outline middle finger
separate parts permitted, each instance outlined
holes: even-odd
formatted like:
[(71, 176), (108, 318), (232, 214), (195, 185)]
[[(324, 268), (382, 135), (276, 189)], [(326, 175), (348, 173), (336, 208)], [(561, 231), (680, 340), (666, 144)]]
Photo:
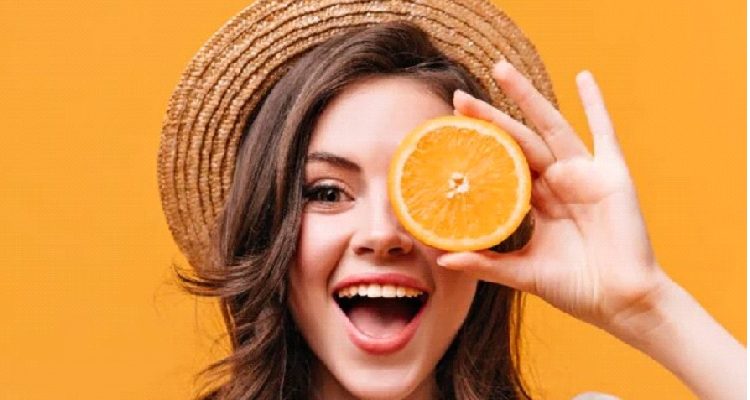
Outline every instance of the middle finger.
[(590, 156), (586, 147), (557, 109), (540, 93), (536, 89), (533, 84), (529, 81), (507, 61), (502, 60), (493, 67), (493, 75), (509, 98), (518, 104), (522, 111), (530, 120), (549, 147), (556, 159), (561, 160), (582, 156)]

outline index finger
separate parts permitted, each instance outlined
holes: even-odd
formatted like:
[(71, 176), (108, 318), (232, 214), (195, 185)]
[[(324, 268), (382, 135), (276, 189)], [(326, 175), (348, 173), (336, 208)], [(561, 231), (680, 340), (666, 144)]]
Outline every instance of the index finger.
[(530, 120), (549, 147), (556, 158), (560, 160), (582, 156), (590, 156), (586, 147), (557, 109), (540, 93), (536, 89), (533, 84), (529, 81), (507, 61), (502, 60), (493, 67), (493, 75), (509, 98), (518, 104), (522, 111)]

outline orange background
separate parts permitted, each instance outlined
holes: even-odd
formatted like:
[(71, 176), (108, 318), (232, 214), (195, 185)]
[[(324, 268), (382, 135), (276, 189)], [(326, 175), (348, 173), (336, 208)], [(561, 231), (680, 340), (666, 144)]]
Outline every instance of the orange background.
[[(211, 345), (219, 325), (209, 303), (192, 300), (175, 289), (169, 269), (171, 261), (183, 262), (169, 234), (159, 204), (155, 167), (160, 125), (168, 97), (191, 56), (216, 28), (246, 5), (247, 1), (0, 1), (0, 112), (2, 149), (0, 159), (0, 316), (0, 399), (186, 399), (194, 390), (192, 375), (221, 352), (222, 344)], [(590, 69), (599, 80), (634, 177), (657, 256), (668, 273), (695, 296), (725, 326), (745, 344), (746, 336), (746, 5), (741, 1), (723, 1), (719, 7), (704, 1), (503, 0), (502, 6), (536, 44), (548, 67), (564, 113), (590, 145), (584, 114), (578, 101), (573, 77), (580, 69)], [(528, 366), (540, 398), (566, 399), (586, 389), (610, 392), (625, 399), (692, 398), (683, 385), (653, 361), (606, 334), (531, 299), (527, 329)]]

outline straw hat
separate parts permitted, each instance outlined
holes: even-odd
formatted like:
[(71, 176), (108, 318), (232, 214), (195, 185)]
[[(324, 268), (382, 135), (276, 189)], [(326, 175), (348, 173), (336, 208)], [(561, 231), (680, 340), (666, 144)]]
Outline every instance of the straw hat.
[(491, 66), (500, 59), (506, 59), (530, 79), (538, 90), (555, 105), (556, 100), (544, 66), (533, 45), (507, 15), (485, 0), (257, 0), (221, 27), (196, 54), (184, 72), (170, 100), (162, 129), (158, 160), (158, 181), (162, 204), (172, 235), (192, 266), (200, 265), (203, 259), (209, 231), (222, 206), (232, 181), (236, 151), (247, 119), (265, 95), (284, 74), (297, 56), (329, 38), (348, 29), (396, 20), (408, 20), (426, 31), (434, 45), (446, 55), (464, 66), (488, 92), (494, 105), (526, 124), (520, 110), (502, 94), (491, 76)]

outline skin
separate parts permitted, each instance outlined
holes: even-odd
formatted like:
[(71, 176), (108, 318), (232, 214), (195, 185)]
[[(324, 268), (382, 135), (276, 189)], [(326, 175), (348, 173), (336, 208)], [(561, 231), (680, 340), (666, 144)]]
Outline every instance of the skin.
[[(435, 261), (443, 252), (418, 242), (400, 226), (390, 206), (386, 184), (389, 162), (402, 138), (425, 119), (452, 114), (453, 108), (428, 90), (424, 84), (403, 78), (381, 77), (358, 82), (348, 87), (326, 108), (317, 121), (309, 148), (305, 174), (305, 187), (333, 186), (332, 198), (309, 199), (303, 216), (296, 261), (290, 271), (290, 307), (296, 323), (318, 359), (314, 374), (316, 397), (323, 399), (429, 399), (435, 397), (434, 369), (466, 317), (477, 286), (477, 279), (468, 274), (439, 267)], [(369, 272), (397, 272), (418, 279), (430, 290), (429, 301), (416, 334), (403, 349), (387, 355), (372, 355), (355, 346), (348, 338), (343, 318), (332, 296), (332, 286), (349, 276)], [(350, 165), (318, 159), (312, 155), (322, 153), (344, 158)]]
[(599, 89), (589, 71), (582, 71), (576, 78), (579, 93), (594, 140), (594, 152), (590, 153), (567, 121), (510, 63), (500, 61), (493, 70), (493, 76), (505, 93), (516, 102), (537, 129), (533, 131), (492, 106), (461, 92), (454, 94), (455, 113), (488, 120), (505, 129), (519, 142), (536, 176), (533, 182), (532, 207), (537, 223), (535, 233), (528, 245), (518, 252), (503, 255), (487, 251), (446, 254), (438, 262), (446, 268), (464, 272), (481, 279), (502, 284), (537, 295), (558, 309), (601, 328), (650, 356), (675, 374), (701, 399), (744, 399), (746, 391), (746, 349), (710, 316), (687, 292), (667, 276), (655, 259), (632, 181)]
[[(418, 98), (426, 100), (431, 96), (396, 86), (382, 92), (383, 85), (374, 85), (366, 92), (348, 99), (358, 107), (346, 108), (347, 101), (340, 101), (341, 113), (330, 125), (347, 132), (354, 127), (366, 137), (376, 138), (372, 130), (380, 126), (378, 140), (359, 142), (340, 131), (339, 141), (321, 141), (319, 134), (311, 147), (325, 144), (367, 166), (355, 181), (364, 205), (337, 212), (319, 210), (304, 216), (299, 262), (291, 270), (292, 311), (304, 334), (320, 361), (315, 376), (320, 398), (434, 398), (434, 382), (431, 371), (445, 347), (425, 355), (407, 351), (405, 357), (394, 357), (385, 362), (358, 355), (340, 334), (332, 315), (327, 287), (350, 268), (406, 268), (428, 278), (437, 293), (450, 290), (465, 290), (473, 295), (477, 279), (498, 283), (537, 295), (560, 310), (603, 329), (656, 360), (682, 380), (701, 399), (745, 399), (746, 387), (746, 350), (683, 289), (666, 275), (654, 256), (633, 184), (600, 92), (590, 72), (584, 70), (575, 77), (594, 140), (593, 153), (589, 151), (563, 116), (510, 64), (500, 61), (493, 70), (493, 77), (537, 129), (532, 130), (492, 106), (457, 90), (451, 110), (435, 105), (435, 115), (423, 110)], [(510, 133), (520, 144), (533, 171), (532, 208), (536, 222), (535, 233), (526, 248), (506, 255), (485, 251), (443, 254), (425, 247), (403, 233), (387, 204), (385, 184), (386, 159), (410, 124), (397, 124), (403, 118), (422, 119), (451, 112), (491, 121)], [(453, 336), (468, 309), (468, 303), (458, 303), (462, 311), (443, 315)], [(390, 263), (396, 256), (411, 253), (419, 262)], [(393, 99), (413, 96), (408, 103), (392, 103), (393, 108), (381, 107)], [(450, 339), (420, 337), (417, 344)], [(462, 282), (458, 287), (447, 289), (452, 279)], [(438, 326), (435, 319), (422, 331)]]

